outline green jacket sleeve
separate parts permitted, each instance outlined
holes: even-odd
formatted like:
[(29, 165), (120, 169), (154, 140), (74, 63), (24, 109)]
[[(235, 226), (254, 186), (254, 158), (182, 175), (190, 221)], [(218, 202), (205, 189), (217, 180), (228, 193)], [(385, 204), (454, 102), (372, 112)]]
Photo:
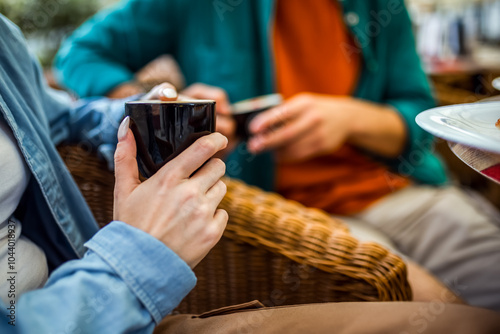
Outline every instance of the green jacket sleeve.
[(79, 28), (64, 42), (56, 57), (55, 64), (55, 73), (58, 80), (67, 88), (73, 91), (81, 97), (104, 95), (119, 84), (132, 80), (135, 72), (159, 55), (172, 52), (174, 41), (165, 37), (173, 35), (175, 26), (168, 7), (172, 5), (172, 1), (164, 0), (123, 0), (115, 6), (100, 12), (86, 22)]
[[(402, 155), (398, 157), (396, 163), (398, 172), (408, 175), (417, 180), (424, 180), (428, 183), (439, 184), (446, 182), (447, 176), (440, 160), (433, 154), (434, 146), (434, 140), (432, 136), (417, 125), (414, 118), (421, 112), (436, 105), (431, 93), (431, 88), (427, 77), (422, 68), (420, 60), (416, 50), (412, 25), (407, 11), (402, 2), (401, 7), (401, 13), (392, 16), (392, 20), (388, 28), (391, 33), (388, 37), (387, 64), (387, 81), (384, 100), (398, 111), (406, 124), (408, 133), (406, 148)], [(432, 168), (420, 168), (426, 166)]]

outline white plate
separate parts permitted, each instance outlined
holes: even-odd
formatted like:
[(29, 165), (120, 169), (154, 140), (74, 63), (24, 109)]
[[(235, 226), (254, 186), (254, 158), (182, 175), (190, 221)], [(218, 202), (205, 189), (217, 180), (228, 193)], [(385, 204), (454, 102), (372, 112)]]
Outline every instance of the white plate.
[(494, 101), (492, 102), (487, 102), (457, 105), (441, 107), (428, 110), (417, 115), (416, 120), (418, 125), (435, 136), (450, 141), (466, 145), (475, 148), (497, 153), (500, 153), (500, 129), (494, 125), (500, 117), (500, 101)]

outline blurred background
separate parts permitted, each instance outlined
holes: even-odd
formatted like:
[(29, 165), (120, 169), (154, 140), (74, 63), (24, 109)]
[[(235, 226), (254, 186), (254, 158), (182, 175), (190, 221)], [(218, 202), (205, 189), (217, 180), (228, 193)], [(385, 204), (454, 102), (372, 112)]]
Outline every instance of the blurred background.
[(56, 52), (62, 40), (86, 19), (100, 9), (118, 1), (116, 0), (0, 0), (0, 12), (11, 20), (22, 29), (29, 43), (30, 47), (36, 54), (44, 67), (49, 67)]
[[(500, 0), (406, 0), (414, 25), (418, 51), (422, 59), (423, 65), (434, 86), (435, 96), (439, 105), (447, 105), (474, 102), (499, 95), (500, 92), (493, 87), (492, 83), (495, 78), (500, 77)], [(474, 172), (454, 155), (448, 147), (446, 141), (437, 139), (437, 148), (460, 183), (476, 189), (481, 192), (500, 208), (500, 186)]]
[[(496, 70), (500, 68), (500, 0), (406, 0), (415, 27), (418, 49), (429, 73), (472, 70), (481, 66), (489, 66)], [(4, 14), (21, 28), (27, 37), (31, 46), (45, 66), (49, 66), (56, 51), (62, 39), (83, 22), (87, 18), (102, 8), (117, 2), (119, 0), (0, 0), (0, 13)]]
[[(414, 25), (418, 51), (422, 58), (423, 66), (434, 86), (436, 99), (440, 105), (474, 102), (500, 94), (492, 85), (492, 81), (500, 75), (500, 0), (406, 0)], [(54, 85), (50, 70), (52, 59), (62, 40), (86, 19), (97, 11), (119, 0), (0, 0), (0, 12), (20, 26), (27, 38), (31, 48), (36, 54), (45, 68), (48, 81)], [(454, 156), (443, 141), (438, 140), (438, 149), (445, 158), (452, 171), (460, 182), (482, 192), (500, 207), (500, 187), (472, 171)], [(162, 59), (166, 62), (173, 62), (169, 57)], [(175, 64), (166, 68), (176, 69)]]

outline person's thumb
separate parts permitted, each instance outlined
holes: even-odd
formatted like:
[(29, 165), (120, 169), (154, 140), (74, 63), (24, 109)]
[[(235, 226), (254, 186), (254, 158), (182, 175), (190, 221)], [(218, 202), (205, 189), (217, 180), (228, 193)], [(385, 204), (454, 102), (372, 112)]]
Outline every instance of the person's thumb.
[(121, 123), (118, 132), (118, 142), (114, 157), (115, 163), (115, 200), (118, 200), (122, 196), (126, 196), (129, 194), (140, 184), (138, 168), (136, 158), (137, 149), (134, 137), (132, 131), (129, 129), (130, 119), (127, 115)]

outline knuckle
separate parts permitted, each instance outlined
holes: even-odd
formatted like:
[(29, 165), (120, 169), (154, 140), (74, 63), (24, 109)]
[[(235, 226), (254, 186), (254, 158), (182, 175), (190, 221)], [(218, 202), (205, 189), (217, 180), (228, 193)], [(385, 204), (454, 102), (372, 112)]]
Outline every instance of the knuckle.
[(167, 173), (162, 174), (162, 176), (159, 181), (160, 186), (163, 188), (169, 188), (179, 180), (180, 180), (180, 177), (175, 169), (171, 169), (166, 172)]
[(222, 218), (225, 222), (226, 221), (229, 219), (229, 214), (226, 210), (222, 209), (219, 209), (220, 212), (222, 216)]
[(221, 188), (220, 189), (221, 194), (226, 195), (227, 193), (227, 186), (223, 181), (219, 180), (219, 185), (217, 186)]
[[(197, 202), (199, 194), (198, 188), (190, 186), (192, 187), (186, 187), (183, 192), (183, 197), (185, 201), (193, 202)], [(195, 206), (198, 207), (200, 206)]]
[(192, 214), (195, 219), (204, 219), (208, 216), (209, 212), (209, 207), (207, 204), (203, 203), (193, 207)]
[(125, 160), (126, 160), (127, 156), (123, 151), (121, 148), (122, 143), (118, 143), (117, 148), (114, 155), (114, 160), (115, 164), (119, 164)]
[(218, 225), (215, 223), (211, 223), (213, 224), (208, 225), (204, 232), (205, 232), (205, 237), (208, 242), (212, 243), (212, 244), (217, 242), (220, 238), (222, 236), (222, 232)]
[(221, 159), (217, 158), (213, 158), (213, 162), (215, 166), (216, 170), (217, 170), (223, 174), (224, 174), (226, 169), (226, 165)]
[(220, 197), (222, 196), (223, 198), (227, 192), (227, 187), (225, 183), (221, 180), (219, 180), (212, 188), (213, 194), (214, 192), (214, 197), (211, 199), (209, 200), (213, 203), (211, 204), (216, 204), (218, 205), (220, 201)]
[(203, 153), (207, 153), (212, 154), (217, 150), (216, 146), (213, 140), (207, 136), (203, 136), (205, 137), (200, 138), (197, 142), (199, 148)]

